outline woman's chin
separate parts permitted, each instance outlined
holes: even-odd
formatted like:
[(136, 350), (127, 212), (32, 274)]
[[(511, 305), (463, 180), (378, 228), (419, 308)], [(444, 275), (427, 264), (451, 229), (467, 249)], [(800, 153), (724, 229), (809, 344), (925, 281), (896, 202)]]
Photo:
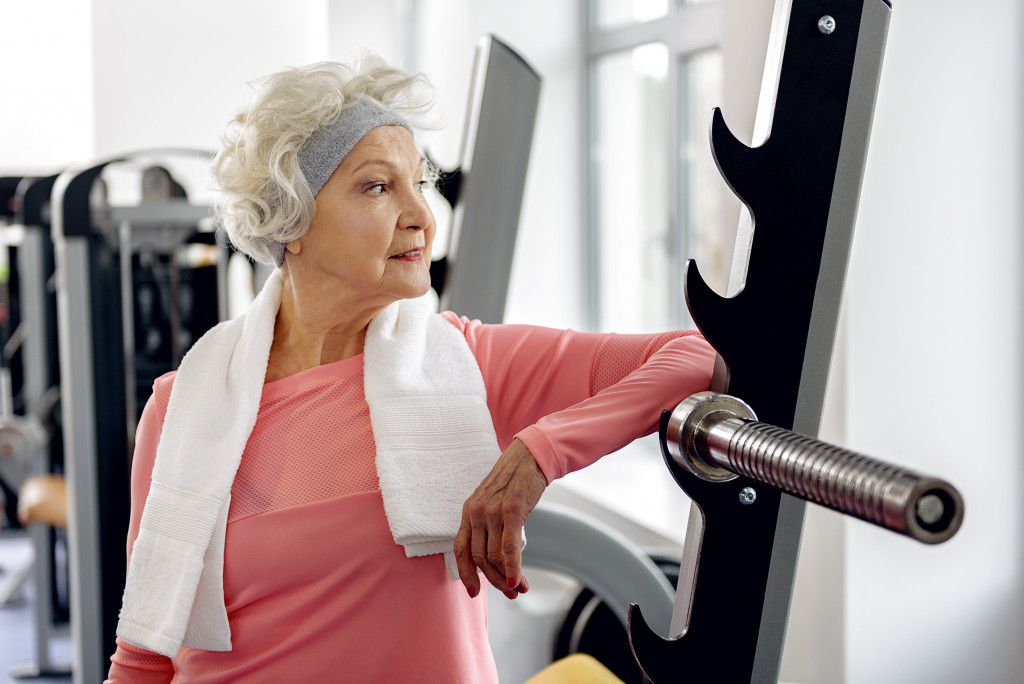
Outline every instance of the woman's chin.
[(411, 293), (409, 298), (416, 298), (421, 297), (431, 291), (431, 280), (428, 271), (424, 277), (417, 282), (411, 284)]
[(438, 299), (438, 295), (431, 287), (429, 281), (426, 286), (417, 290), (417, 293), (410, 298), (414, 299), (423, 297), (429, 295), (433, 297), (436, 301)]
[(392, 289), (392, 296), (395, 300), (410, 299), (415, 299), (425, 296), (428, 292), (432, 292), (430, 279), (426, 278), (424, 281), (405, 284), (401, 287)]

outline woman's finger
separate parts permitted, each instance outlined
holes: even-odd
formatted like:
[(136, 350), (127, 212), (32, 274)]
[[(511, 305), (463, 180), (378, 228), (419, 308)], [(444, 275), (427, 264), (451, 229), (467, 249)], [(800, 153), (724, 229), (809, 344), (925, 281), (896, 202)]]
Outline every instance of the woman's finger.
[(454, 544), (454, 551), (459, 577), (465, 586), (470, 597), (474, 597), (479, 593), (480, 585), (476, 566), (473, 562), (470, 547), (471, 528), (465, 516), (461, 525)]
[(503, 578), (507, 576), (504, 553), (502, 548), (503, 530), (503, 521), (500, 509), (500, 501), (493, 499), (488, 507), (487, 516), (487, 561), (501, 574)]
[(488, 582), (508, 598), (515, 599), (520, 592), (516, 589), (509, 589), (506, 577), (499, 569), (492, 565), (488, 564), (481, 570)]
[(487, 558), (487, 533), (486, 524), (481, 510), (482, 506), (479, 501), (472, 501), (470, 508), (470, 550), (471, 558), (474, 565), (484, 571), (489, 564)]
[(521, 551), (522, 525), (510, 520), (504, 527), (501, 539), (501, 551), (503, 559), (503, 564), (508, 588), (517, 590), (522, 593), (528, 590), (528, 585), (521, 571)]

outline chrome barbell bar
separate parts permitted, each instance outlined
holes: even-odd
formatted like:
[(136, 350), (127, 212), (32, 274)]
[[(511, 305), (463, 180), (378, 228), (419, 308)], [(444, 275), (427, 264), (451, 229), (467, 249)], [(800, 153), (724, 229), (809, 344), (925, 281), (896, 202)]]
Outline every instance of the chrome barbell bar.
[[(686, 399), (673, 410), (662, 438), (664, 447), (676, 463), (701, 479), (714, 482), (724, 482), (742, 476), (783, 490), (795, 496), (930, 544), (942, 543), (954, 535), (962, 523), (964, 507), (962, 496), (950, 483), (758, 421), (749, 405), (732, 396), (702, 391)], [(745, 487), (740, 496), (740, 504), (755, 504), (757, 492)]]

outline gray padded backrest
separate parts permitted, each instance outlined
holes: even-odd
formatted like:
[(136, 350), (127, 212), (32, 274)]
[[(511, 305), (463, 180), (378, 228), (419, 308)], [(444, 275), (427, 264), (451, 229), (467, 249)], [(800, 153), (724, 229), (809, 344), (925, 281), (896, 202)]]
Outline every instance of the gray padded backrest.
[(461, 164), (463, 183), (453, 214), (447, 277), (441, 297), (441, 308), (488, 323), (500, 323), (503, 318), (539, 98), (541, 78), (519, 55), (493, 36), (481, 39), (477, 52), (463, 144)]
[(652, 625), (663, 637), (668, 635), (674, 600), (674, 590), (664, 574), (645, 552), (623, 535), (594, 519), (568, 507), (541, 503), (531, 514), (526, 525), (527, 543), (523, 553), (523, 564), (561, 572), (576, 579), (602, 599), (625, 626), (630, 604), (636, 603), (642, 606)]

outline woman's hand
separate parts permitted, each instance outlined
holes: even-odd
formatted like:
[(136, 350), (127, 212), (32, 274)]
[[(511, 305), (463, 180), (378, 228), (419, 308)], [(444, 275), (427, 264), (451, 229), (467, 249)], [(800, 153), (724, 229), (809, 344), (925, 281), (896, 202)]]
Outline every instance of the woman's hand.
[(488, 581), (511, 599), (528, 590), (529, 584), (521, 573), (521, 532), (526, 519), (537, 503), (547, 484), (546, 479), (528, 448), (517, 438), (500, 457), (488, 475), (464, 504), (462, 522), (454, 544), (454, 551), (460, 577), (472, 598), (479, 593), (480, 586), (477, 569), (482, 570)]

